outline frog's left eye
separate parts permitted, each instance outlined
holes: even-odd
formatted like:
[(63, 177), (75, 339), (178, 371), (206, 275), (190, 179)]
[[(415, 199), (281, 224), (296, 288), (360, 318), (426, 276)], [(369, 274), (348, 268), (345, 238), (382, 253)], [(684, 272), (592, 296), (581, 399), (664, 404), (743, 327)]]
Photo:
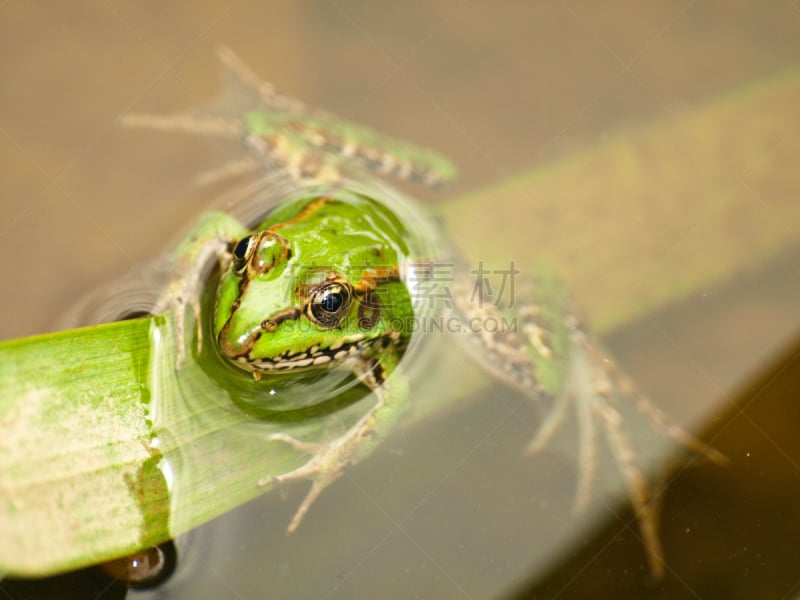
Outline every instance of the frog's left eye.
[(314, 291), (309, 298), (307, 314), (310, 320), (320, 326), (330, 328), (338, 326), (340, 321), (349, 309), (351, 298), (350, 288), (343, 283), (333, 282), (322, 286)]
[(246, 267), (248, 261), (253, 251), (255, 235), (247, 235), (238, 241), (234, 247), (232, 253), (232, 261), (233, 271), (238, 274), (242, 272)]

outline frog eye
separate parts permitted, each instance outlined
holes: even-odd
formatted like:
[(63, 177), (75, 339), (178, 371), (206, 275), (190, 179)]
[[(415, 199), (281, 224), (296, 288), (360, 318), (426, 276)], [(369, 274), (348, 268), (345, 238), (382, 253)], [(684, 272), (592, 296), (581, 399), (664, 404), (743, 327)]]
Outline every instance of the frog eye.
[(247, 235), (239, 240), (234, 247), (232, 251), (232, 264), (234, 272), (237, 274), (243, 272), (252, 253), (254, 245), (254, 235)]
[(333, 282), (322, 286), (313, 292), (309, 300), (307, 313), (310, 319), (319, 326), (330, 328), (337, 327), (341, 319), (347, 312), (350, 306), (351, 294), (349, 287), (343, 283)]

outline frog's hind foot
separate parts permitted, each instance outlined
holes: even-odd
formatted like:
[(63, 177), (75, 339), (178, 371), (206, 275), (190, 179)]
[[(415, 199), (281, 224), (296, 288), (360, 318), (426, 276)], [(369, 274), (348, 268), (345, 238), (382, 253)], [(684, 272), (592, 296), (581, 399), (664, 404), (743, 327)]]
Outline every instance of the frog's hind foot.
[(577, 511), (583, 510), (590, 502), (593, 482), (597, 475), (598, 455), (597, 429), (601, 432), (612, 454), (634, 512), (645, 549), (651, 574), (658, 580), (664, 573), (663, 553), (658, 528), (659, 496), (652, 493), (652, 487), (642, 468), (623, 416), (618, 407), (620, 401), (630, 401), (644, 417), (652, 429), (716, 464), (726, 464), (728, 459), (717, 450), (694, 437), (670, 419), (643, 394), (636, 387), (583, 331), (577, 329), (572, 332), (573, 355), (564, 390), (556, 399), (538, 431), (526, 449), (529, 454), (537, 452), (546, 446), (561, 426), (570, 407), (575, 409), (579, 436), (578, 459), (578, 480), (574, 506)]
[(561, 396), (555, 401), (541, 428), (527, 448), (529, 453), (542, 449), (553, 436), (564, 419), (569, 406), (574, 407), (578, 429), (578, 479), (573, 510), (582, 511), (589, 505), (598, 468), (598, 448), (597, 433), (599, 429), (612, 454), (634, 512), (645, 550), (650, 571), (654, 578), (660, 579), (664, 572), (663, 552), (657, 526), (658, 507), (657, 498), (653, 496), (650, 484), (642, 468), (622, 415), (616, 405), (618, 400), (626, 398), (626, 391), (615, 386), (617, 381), (616, 368), (587, 337), (581, 330), (575, 330), (572, 335), (574, 351), (566, 384)]

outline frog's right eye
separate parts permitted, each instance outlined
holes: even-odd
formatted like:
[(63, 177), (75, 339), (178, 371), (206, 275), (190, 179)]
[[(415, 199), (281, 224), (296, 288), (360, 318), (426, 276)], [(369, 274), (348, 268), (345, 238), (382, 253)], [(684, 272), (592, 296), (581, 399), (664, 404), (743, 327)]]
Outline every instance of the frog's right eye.
[(312, 293), (307, 302), (306, 314), (311, 321), (317, 325), (326, 329), (338, 327), (341, 320), (346, 314), (350, 306), (351, 292), (349, 285), (342, 282), (331, 282), (321, 286)]
[(232, 263), (233, 271), (238, 274), (242, 273), (246, 267), (249, 259), (253, 252), (255, 246), (254, 241), (255, 235), (247, 235), (238, 241), (234, 247), (232, 253)]

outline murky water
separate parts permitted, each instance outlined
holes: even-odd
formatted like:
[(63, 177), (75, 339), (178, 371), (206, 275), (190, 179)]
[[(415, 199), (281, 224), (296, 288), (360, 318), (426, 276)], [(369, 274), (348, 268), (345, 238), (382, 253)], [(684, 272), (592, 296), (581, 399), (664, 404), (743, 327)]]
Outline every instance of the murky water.
[[(442, 196), (454, 197), (535, 166), (566, 161), (603, 141), (689, 113), (724, 93), (794, 66), (800, 57), (800, 9), (790, 1), (757, 8), (750, 2), (485, 3), (456, 1), (386, 5), (341, 1), (147, 5), (101, 2), (70, 5), (11, 2), (0, 4), (3, 85), (0, 89), (0, 150), (4, 190), (0, 213), (0, 277), (4, 282), (0, 339), (49, 331), (66, 306), (103, 281), (140, 267), (161, 252), (223, 188), (192, 188), (193, 176), (235, 155), (236, 147), (193, 138), (116, 129), (113, 120), (126, 111), (170, 112), (209, 100), (219, 87), (213, 44), (224, 41), (261, 74), (309, 103), (442, 151), (459, 163), (464, 177)], [(495, 387), (462, 410), (396, 436), (370, 460), (328, 491), (305, 525), (291, 537), (283, 532), (305, 489), (259, 499), (178, 541), (179, 560), (175, 576), (157, 591), (128, 593), (130, 598), (307, 597), (505, 597), (793, 598), (800, 580), (793, 553), (799, 541), (798, 412), (792, 342), (800, 328), (796, 213), (785, 209), (797, 199), (796, 162), (776, 163), (779, 149), (797, 138), (798, 113), (785, 116), (784, 135), (749, 171), (729, 173), (736, 187), (750, 191), (745, 220), (726, 222), (710, 191), (703, 219), (681, 223), (672, 245), (661, 248), (640, 289), (658, 288), (660, 268), (694, 262), (680, 251), (698, 239), (715, 253), (713, 230), (735, 228), (742, 245), (775, 229), (789, 241), (772, 258), (690, 293), (689, 298), (617, 331), (609, 341), (636, 380), (681, 421), (711, 415), (707, 434), (733, 461), (729, 468), (682, 464), (666, 490), (661, 526), (669, 568), (664, 583), (650, 582), (629, 507), (622, 501), (600, 498), (583, 517), (570, 512), (575, 473), (569, 445), (528, 462), (519, 457), (537, 422), (533, 411), (510, 412), (519, 398)], [(599, 250), (589, 242), (598, 214), (591, 213), (555, 235), (570, 241), (575, 263)], [(452, 233), (467, 251), (504, 237), (504, 228), (460, 223)], [(620, 303), (637, 303), (636, 289), (616, 290), (617, 270), (596, 272), (587, 287)], [(672, 205), (658, 194), (679, 176), (665, 167), (651, 169), (653, 200)], [(714, 168), (733, 164), (748, 142), (734, 133)], [(508, 224), (548, 217), (532, 202), (529, 214), (507, 215)], [(708, 166), (686, 177), (686, 189), (704, 186)], [(648, 159), (656, 166), (673, 164), (680, 147)], [(657, 236), (643, 209), (645, 228), (631, 238), (646, 241)], [(583, 187), (578, 183), (561, 203), (580, 203)], [(106, 585), (100, 582), (81, 597), (95, 597)], [(79, 590), (82, 584), (62, 581), (62, 590)]]

